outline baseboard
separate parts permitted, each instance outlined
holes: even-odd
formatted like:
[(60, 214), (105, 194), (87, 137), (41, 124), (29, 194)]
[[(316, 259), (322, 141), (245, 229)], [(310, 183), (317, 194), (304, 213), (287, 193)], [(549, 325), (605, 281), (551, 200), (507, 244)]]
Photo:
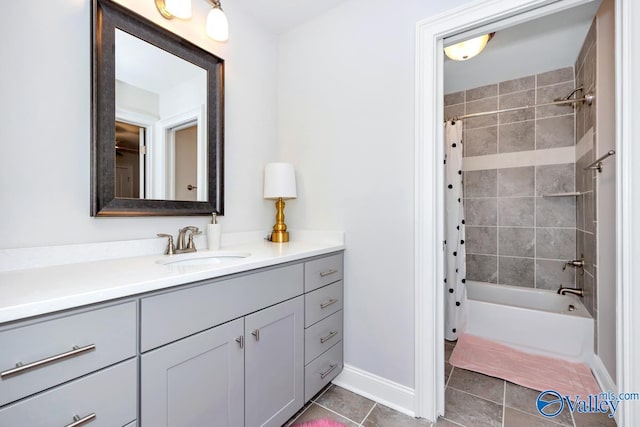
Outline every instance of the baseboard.
[(592, 371), (599, 385), (603, 391), (612, 391), (617, 394), (617, 387), (614, 380), (612, 379), (602, 361), (598, 355), (593, 355)]
[[(599, 356), (594, 354), (593, 358), (592, 367), (592, 372), (598, 384), (603, 392), (611, 391), (617, 394), (618, 393), (618, 389), (614, 381), (608, 372), (602, 361)], [(616, 423), (620, 423), (619, 415), (621, 411), (617, 411), (615, 415)]]
[(414, 404), (414, 389), (402, 385), (349, 365), (345, 364), (343, 370), (333, 381), (333, 383), (348, 390), (353, 392), (412, 417), (415, 417)]

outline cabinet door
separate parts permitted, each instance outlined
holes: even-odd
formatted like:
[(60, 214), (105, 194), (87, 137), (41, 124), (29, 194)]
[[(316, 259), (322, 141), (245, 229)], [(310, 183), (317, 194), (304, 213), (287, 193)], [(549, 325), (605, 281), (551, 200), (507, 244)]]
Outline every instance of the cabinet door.
[(178, 341), (142, 355), (141, 360), (141, 411), (140, 424), (144, 427), (199, 427), (204, 426), (227, 427), (244, 427), (244, 380), (243, 319), (238, 319), (231, 322)]
[(304, 301), (302, 296), (254, 313), (245, 318), (245, 339), (246, 343), (245, 362), (245, 413), (246, 427), (269, 426), (281, 426), (303, 406), (304, 392), (303, 364), (304, 314)]

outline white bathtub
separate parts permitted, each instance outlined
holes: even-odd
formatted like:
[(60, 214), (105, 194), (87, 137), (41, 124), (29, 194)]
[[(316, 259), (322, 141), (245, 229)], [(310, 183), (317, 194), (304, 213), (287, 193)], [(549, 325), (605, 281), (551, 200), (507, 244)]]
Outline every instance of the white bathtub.
[(593, 333), (594, 327), (593, 319), (578, 297), (574, 295), (559, 295), (553, 291), (467, 281), (467, 315), (465, 332), (499, 342), (532, 353), (586, 363), (591, 367), (594, 343)]

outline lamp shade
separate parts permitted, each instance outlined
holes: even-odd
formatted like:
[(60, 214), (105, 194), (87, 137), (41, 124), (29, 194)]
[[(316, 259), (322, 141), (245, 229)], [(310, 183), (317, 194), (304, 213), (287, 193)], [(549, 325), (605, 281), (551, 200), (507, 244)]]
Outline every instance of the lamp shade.
[(218, 7), (214, 7), (209, 13), (207, 17), (206, 24), (206, 32), (208, 36), (217, 41), (222, 42), (227, 41), (229, 37), (229, 30), (228, 21), (226, 16), (224, 12)]
[(470, 59), (478, 55), (486, 46), (489, 41), (493, 36), (493, 33), (490, 33), (446, 47), (444, 49), (445, 53), (451, 60), (462, 61)]
[(278, 198), (289, 199), (297, 197), (296, 187), (295, 170), (292, 164), (286, 163), (270, 163), (265, 166), (264, 181), (264, 199), (276, 199)]

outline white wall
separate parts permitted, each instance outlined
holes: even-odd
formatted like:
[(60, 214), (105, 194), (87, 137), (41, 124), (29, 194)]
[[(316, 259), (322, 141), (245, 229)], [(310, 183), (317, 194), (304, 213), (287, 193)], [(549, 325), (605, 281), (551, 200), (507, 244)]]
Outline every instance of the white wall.
[[(0, 162), (0, 249), (74, 243), (132, 239), (153, 237), (158, 232), (177, 232), (178, 228), (187, 225), (205, 226), (209, 217), (119, 218), (93, 218), (89, 216), (90, 198), (90, 0), (27, 0), (6, 3), (3, 24), (0, 28), (2, 65), (0, 71), (0, 114), (3, 119), (0, 134), (1, 153)], [(227, 44), (219, 44), (208, 39), (204, 33), (206, 14), (210, 8), (205, 1), (194, 2), (194, 17), (191, 21), (165, 20), (159, 16), (153, 1), (119, 0), (123, 4), (224, 58), (226, 63), (225, 217), (220, 219), (225, 231), (269, 229), (273, 218), (273, 204), (262, 199), (262, 172), (264, 164), (276, 158), (276, 39), (239, 11), (232, 1), (224, 4), (230, 22), (231, 38)]]
[(414, 387), (414, 247), (414, 52), (415, 22), (444, 10), (463, 4), (464, 0), (443, 2), (366, 0), (351, 0), (310, 22), (282, 35), (279, 46), (278, 95), (278, 136), (282, 159), (295, 164), (299, 186), (298, 199), (287, 204), (287, 224), (294, 228), (342, 229), (346, 231), (345, 286), (345, 363), (408, 387)]

